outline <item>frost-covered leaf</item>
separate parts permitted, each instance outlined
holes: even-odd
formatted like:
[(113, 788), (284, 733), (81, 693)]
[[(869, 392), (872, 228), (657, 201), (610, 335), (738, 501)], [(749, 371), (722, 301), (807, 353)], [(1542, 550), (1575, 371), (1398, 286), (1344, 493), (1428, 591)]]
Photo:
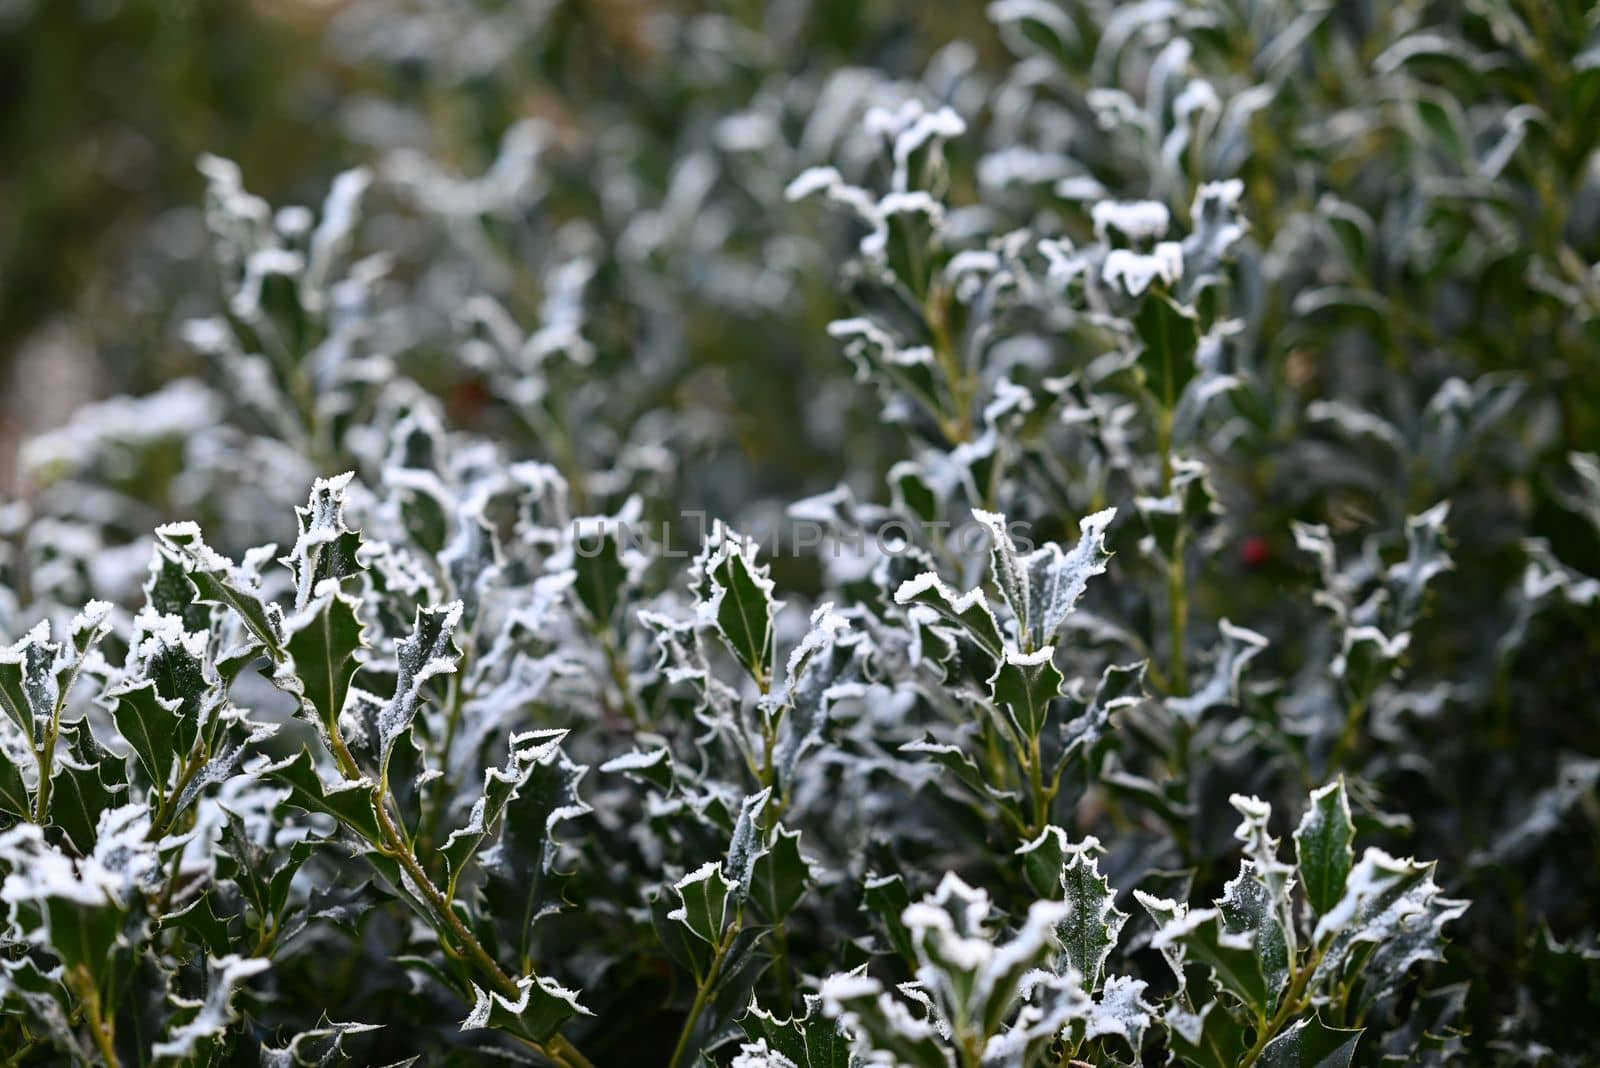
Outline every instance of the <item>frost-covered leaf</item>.
[(756, 562), (756, 545), (721, 527), (709, 541), (699, 565), (706, 584), (698, 609), (702, 619), (713, 624), (732, 653), (765, 691), (770, 682), (773, 653), (773, 618), (779, 605), (772, 596), (773, 584), (767, 567)]
[(332, 1065), (345, 1063), (350, 1059), (343, 1047), (344, 1037), (381, 1030), (379, 1026), (354, 1022), (332, 1022), (324, 1015), (315, 1027), (297, 1033), (282, 1046), (262, 1046), (261, 1068), (327, 1068)]
[(850, 1068), (851, 1062), (848, 1040), (840, 1034), (836, 1023), (821, 1012), (817, 995), (808, 995), (805, 999), (805, 1011), (803, 1015), (782, 1019), (754, 1005), (740, 1021), (740, 1026), (752, 1041), (765, 1042), (771, 1051), (786, 1058), (797, 1068)]
[(1105, 544), (1105, 535), (1116, 515), (1113, 507), (1083, 517), (1079, 522), (1080, 539), (1069, 551), (1052, 542), (1046, 543), (1023, 559), (1030, 605), (1027, 615), (1037, 646), (1052, 641), (1083, 595), (1089, 579), (1106, 571), (1111, 555)]
[(267, 970), (271, 965), (270, 960), (230, 954), (221, 958), (209, 958), (206, 965), (207, 981), (204, 997), (197, 1002), (177, 1001), (174, 1019), (178, 1022), (169, 1029), (165, 1037), (150, 1047), (154, 1057), (179, 1059), (200, 1056), (206, 1050), (214, 1048), (239, 1014), (233, 1003), (239, 990), (250, 978)]
[(974, 589), (963, 595), (957, 595), (933, 572), (927, 572), (901, 584), (894, 594), (896, 604), (926, 606), (958, 626), (996, 660), (1002, 655), (1005, 645), (998, 626), (981, 589)]
[[(991, 546), (991, 574), (1005, 602), (1011, 609), (1020, 636), (1031, 635), (1029, 616), (1031, 602), (1028, 571), (1012, 539), (1003, 514), (974, 509), (972, 516), (988, 529)], [(1026, 647), (1031, 651), (1031, 643)]]
[(749, 896), (767, 922), (775, 924), (783, 921), (805, 895), (813, 879), (812, 867), (799, 850), (801, 832), (787, 830), (780, 824), (775, 827), (771, 843), (755, 860), (751, 876)]
[(376, 745), (380, 776), (386, 776), (391, 758), (400, 739), (410, 727), (423, 700), (423, 688), (432, 678), (456, 672), (460, 654), (454, 642), (454, 632), (462, 617), (463, 607), (459, 601), (444, 605), (417, 609), (412, 634), (396, 642), (397, 674), (393, 696), (378, 715)]
[(579, 1002), (577, 993), (544, 976), (524, 976), (516, 981), (518, 997), (510, 998), (498, 992), (487, 992), (473, 985), (474, 1005), (461, 1024), (462, 1031), (492, 1028), (508, 1031), (539, 1043), (549, 1040), (573, 1016), (592, 1014)]
[(1144, 297), (1132, 321), (1141, 347), (1139, 364), (1146, 386), (1165, 411), (1174, 411), (1185, 387), (1195, 375), (1195, 354), (1199, 340), (1199, 329), (1194, 311), (1178, 303), (1161, 290), (1154, 290)]
[(289, 803), (309, 812), (333, 816), (339, 826), (347, 827), (371, 842), (379, 842), (382, 836), (374, 806), (377, 787), (370, 779), (349, 780), (341, 779), (331, 784), (323, 779), (308, 749), (302, 749), (298, 754), (278, 763), (263, 762), (251, 769), (257, 776), (269, 776), (290, 787)]
[(1059, 899), (1063, 895), (1064, 885), (1063, 872), (1068, 859), (1074, 854), (1087, 851), (1094, 851), (1100, 849), (1099, 840), (1091, 836), (1078, 843), (1072, 843), (1064, 828), (1049, 824), (1036, 839), (1024, 843), (1014, 851), (1022, 860), (1023, 871), (1030, 885), (1041, 898)]
[(196, 523), (173, 523), (156, 529), (156, 535), (165, 547), (183, 557), (188, 579), (194, 588), (200, 603), (228, 608), (235, 613), (267, 655), (278, 661), (284, 660), (281, 610), (264, 599), (256, 582), (229, 560), (206, 545)]
[(1107, 976), (1086, 1020), (1085, 1038), (1092, 1040), (1110, 1036), (1117, 1036), (1124, 1040), (1137, 1058), (1142, 1046), (1145, 1033), (1154, 1019), (1155, 1009), (1143, 996), (1147, 986), (1145, 981), (1124, 976)]
[(1354, 828), (1343, 780), (1342, 776), (1333, 782), (1313, 791), (1304, 815), (1294, 834), (1300, 880), (1312, 907), (1319, 917), (1332, 909), (1342, 896), (1352, 863)]
[(710, 861), (675, 882), (672, 889), (679, 900), (679, 906), (669, 914), (669, 918), (681, 923), (700, 939), (712, 945), (719, 945), (727, 919), (725, 906), (735, 886), (724, 877), (720, 862)]
[(1257, 1063), (1268, 1068), (1348, 1068), (1364, 1029), (1342, 1029), (1326, 1027), (1317, 1015), (1296, 1022), (1262, 1047)]
[(112, 717), (118, 730), (129, 743), (152, 781), (160, 791), (165, 791), (178, 755), (174, 751), (174, 743), (179, 734), (179, 712), (183, 702), (162, 698), (154, 682), (146, 682), (109, 693)]
[(1226, 884), (1223, 896), (1217, 903), (1228, 932), (1247, 936), (1256, 956), (1258, 970), (1265, 981), (1266, 1009), (1272, 1010), (1290, 975), (1292, 928), (1285, 925), (1285, 903), (1275, 898), (1253, 863), (1248, 860), (1242, 864), (1240, 874)]
[(1187, 911), (1164, 925), (1152, 940), (1152, 947), (1164, 952), (1168, 947), (1181, 944), (1187, 957), (1208, 967), (1218, 988), (1227, 992), (1258, 1013), (1266, 1013), (1279, 992), (1270, 986), (1262, 972), (1253, 939), (1249, 934), (1228, 930), (1220, 910), (1210, 908)]
[(283, 621), (284, 647), (292, 661), (293, 674), (286, 684), (300, 699), (309, 718), (330, 738), (336, 733), (338, 720), (349, 694), (351, 682), (360, 664), (358, 656), (366, 646), (363, 624), (358, 614), (359, 602), (343, 593), (337, 580), (328, 580), (311, 594), (304, 607)]
[(1115, 907), (1115, 896), (1108, 879), (1099, 872), (1098, 860), (1086, 849), (1080, 848), (1069, 853), (1060, 873), (1067, 910), (1057, 929), (1064, 960), (1080, 973), (1086, 990), (1097, 989), (1108, 957), (1128, 916)]
[(346, 492), (354, 476), (352, 472), (315, 482), (307, 505), (296, 509), (299, 531), (295, 544), (283, 562), (293, 573), (295, 581), (295, 610), (304, 610), (323, 583), (331, 580), (336, 584), (364, 569), (357, 559), (362, 537), (346, 525), (344, 515)]
[(844, 1032), (853, 1036), (855, 1047), (864, 1055), (878, 1050), (893, 1063), (922, 1068), (947, 1068), (948, 1062), (940, 1041), (937, 1027), (923, 1016), (915, 1014), (883, 989), (879, 982), (857, 971), (833, 975), (823, 980), (818, 993), (822, 1013)]
[(1107, 666), (1092, 696), (1087, 702), (1077, 695), (1069, 699), (1069, 713), (1065, 716), (1062, 730), (1063, 746), (1061, 760), (1062, 764), (1073, 755), (1092, 751), (1108, 729), (1112, 715), (1122, 709), (1133, 707), (1143, 700), (1146, 663), (1142, 661), (1132, 664)]
[(1206, 711), (1219, 705), (1238, 703), (1240, 684), (1245, 666), (1267, 646), (1268, 641), (1264, 636), (1223, 619), (1219, 623), (1220, 641), (1214, 652), (1209, 677), (1188, 696), (1166, 698), (1167, 707), (1176, 715), (1192, 723), (1197, 721)]
[(1020, 653), (1007, 648), (990, 684), (994, 699), (1004, 707), (1021, 738), (1034, 739), (1042, 734), (1048, 722), (1051, 702), (1060, 695), (1063, 676), (1053, 663), (1055, 646), (1046, 646), (1033, 653)]
[(472, 857), (486, 840), (498, 832), (501, 819), (519, 789), (526, 784), (536, 765), (550, 761), (567, 735), (565, 730), (550, 730), (515, 736), (506, 767), (485, 769), (483, 793), (474, 803), (463, 826), (452, 831), (441, 848), (451, 887), (455, 885)]
[(1390, 961), (1387, 968), (1376, 970), (1371, 980), (1379, 984), (1397, 980), (1411, 964), (1424, 959), (1436, 959), (1442, 951), (1442, 925), (1465, 911), (1465, 903), (1442, 898), (1433, 877), (1434, 864), (1396, 858), (1376, 848), (1368, 848), (1348, 874), (1342, 895), (1335, 905), (1320, 917), (1313, 933), (1313, 943), (1327, 946), (1313, 978), (1314, 985), (1337, 979), (1359, 945), (1373, 945), (1371, 962), (1382, 955)]
[(505, 807), (499, 840), (478, 858), (486, 876), (480, 891), (486, 916), (490, 918), (505, 944), (526, 960), (538, 920), (564, 907), (566, 873), (557, 865), (560, 843), (556, 833), (561, 824), (587, 814), (591, 808), (579, 797), (579, 785), (589, 768), (571, 762), (559, 746), (552, 748), (545, 744), (553, 734), (539, 731), (511, 737), (512, 749), (531, 747), (535, 757), (527, 763), (526, 775)]

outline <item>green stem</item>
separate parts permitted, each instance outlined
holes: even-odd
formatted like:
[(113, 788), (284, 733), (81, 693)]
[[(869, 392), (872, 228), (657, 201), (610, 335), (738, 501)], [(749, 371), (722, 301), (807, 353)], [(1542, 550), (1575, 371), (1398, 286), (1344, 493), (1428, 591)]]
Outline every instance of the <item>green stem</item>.
[(1268, 1043), (1281, 1032), (1284, 1026), (1298, 1016), (1311, 1001), (1307, 990), (1310, 980), (1323, 959), (1324, 951), (1315, 951), (1299, 969), (1271, 1021), (1258, 1028), (1257, 1037), (1241, 1061), (1239, 1068), (1248, 1068), (1255, 1063)]
[(1186, 658), (1188, 607), (1186, 572), (1183, 553), (1185, 539), (1181, 531), (1174, 546), (1173, 558), (1168, 564), (1169, 636), (1169, 666), (1167, 677), (1171, 693), (1177, 696), (1184, 696), (1190, 693)]
[(30, 1039), (13, 1053), (6, 1058), (4, 1062), (0, 1062), (0, 1068), (13, 1068), (21, 1064), (33, 1054), (43, 1048), (41, 1041), (37, 1039)]
[(777, 979), (784, 1013), (791, 1013), (795, 995), (793, 979), (790, 970), (788, 940), (786, 927), (781, 921), (772, 928), (772, 938), (774, 954), (774, 965), (777, 970)]
[(165, 834), (176, 815), (176, 809), (182, 794), (204, 765), (204, 754), (192, 754), (186, 760), (178, 782), (163, 800), (152, 822), (150, 831), (146, 838), (151, 841), (157, 841)]
[(714, 988), (726, 956), (741, 927), (741, 920), (736, 918), (726, 931), (716, 948), (712, 961), (703, 980), (697, 983), (697, 990), (667, 1068), (681, 1068), (693, 1032)]
[(636, 732), (644, 726), (643, 717), (633, 696), (629, 683), (629, 673), (610, 631), (602, 629), (598, 632), (606, 658), (611, 681), (618, 691), (623, 711)]
[(1036, 838), (1043, 833), (1049, 821), (1051, 796), (1047, 793), (1043, 778), (1041, 742), (1038, 734), (1030, 737), (1027, 764), (1033, 803), (1033, 813), (1032, 838)]
[(35, 753), (39, 771), (39, 781), (36, 800), (35, 823), (45, 825), (49, 813), (52, 778), (51, 772), (58, 735), (59, 720), (54, 716), (46, 732), (46, 739), (43, 748)]
[(103, 1062), (106, 1068), (120, 1068), (120, 1061), (115, 1050), (112, 1022), (104, 1018), (99, 991), (93, 976), (84, 965), (80, 965), (72, 970), (72, 983), (84, 1006), (85, 1018)]
[(1340, 769), (1358, 741), (1365, 716), (1367, 705), (1366, 699), (1353, 701), (1347, 714), (1344, 726), (1330, 755), (1329, 762), (1330, 771)]
[[(505, 972), (461, 919), (448, 898), (434, 884), (391, 816), (385, 798), (378, 797), (373, 807), (378, 821), (383, 851), (400, 865), (424, 900), (446, 952), (470, 962), (499, 994), (513, 1001), (521, 997), (522, 992), (516, 981)], [(590, 1062), (562, 1036), (558, 1035), (543, 1044), (529, 1043), (538, 1051), (558, 1064), (572, 1068), (593, 1068)], [(335, 724), (330, 736), (333, 752), (342, 774), (349, 779), (361, 779), (360, 770)]]

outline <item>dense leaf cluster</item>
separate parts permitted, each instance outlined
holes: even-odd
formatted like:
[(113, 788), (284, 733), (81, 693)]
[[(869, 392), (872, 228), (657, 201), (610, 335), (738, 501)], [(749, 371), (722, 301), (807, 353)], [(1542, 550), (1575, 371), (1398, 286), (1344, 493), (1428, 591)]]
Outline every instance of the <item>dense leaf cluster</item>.
[[(658, 15), (639, 24), (641, 58), (579, 86), (565, 56), (592, 27), (540, 6), (366, 2), (334, 20), (331, 48), (396, 83), (367, 102), (373, 162), (334, 177), (319, 208), (268, 205), (227, 159), (201, 160), (216, 301), (182, 327), (200, 372), (90, 409), (28, 449), (38, 492), (0, 518), (0, 1048), (13, 1064), (551, 1063), (788, 1068), (1583, 1062), (1593, 1047), (1600, 609), (1600, 155), (1600, 23), (1575, 4), (1408, 5), (1001, 0), (913, 71), (903, 56), (864, 68), (824, 29), (832, 8)], [(468, 98), (492, 136), (491, 160), (473, 177), (410, 144), (429, 109)], [(514, 122), (527, 61), (575, 102), (573, 115)], [(792, 390), (769, 426), (749, 420), (752, 392)]]

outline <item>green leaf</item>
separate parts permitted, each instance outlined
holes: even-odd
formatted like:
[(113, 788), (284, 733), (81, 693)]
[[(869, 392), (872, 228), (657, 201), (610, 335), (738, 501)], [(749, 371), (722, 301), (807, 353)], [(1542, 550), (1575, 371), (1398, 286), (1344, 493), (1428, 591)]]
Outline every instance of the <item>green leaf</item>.
[(196, 524), (185, 522), (157, 527), (155, 534), (161, 543), (184, 559), (188, 578), (196, 591), (198, 603), (230, 608), (272, 659), (281, 662), (285, 656), (280, 635), (281, 613), (276, 605), (265, 602), (254, 582), (229, 560), (206, 545)]
[(902, 918), (905, 910), (912, 902), (903, 877), (897, 873), (885, 876), (870, 876), (864, 881), (862, 889), (862, 908), (878, 917), (884, 926), (886, 936), (892, 948), (910, 965), (916, 962), (915, 950)]
[(487, 993), (473, 985), (475, 1004), (461, 1026), (462, 1031), (491, 1028), (510, 1032), (538, 1043), (547, 1041), (560, 1031), (563, 1025), (576, 1015), (592, 1015), (577, 999), (577, 992), (567, 989), (547, 977), (526, 976), (516, 981), (520, 994), (514, 1001), (498, 993)]
[(192, 633), (208, 631), (211, 615), (210, 607), (196, 600), (196, 590), (188, 578), (180, 555), (159, 542), (155, 546), (149, 568), (149, 573), (143, 588), (149, 608), (159, 615), (179, 617), (184, 631)]
[(1196, 1068), (1237, 1068), (1243, 1062), (1246, 1046), (1243, 1028), (1220, 1003), (1212, 1001), (1203, 1005), (1198, 1012), (1190, 1012), (1176, 1002), (1169, 1008), (1164, 1018), (1171, 1050), (1184, 1062)]
[(296, 692), (309, 719), (330, 738), (339, 732), (339, 718), (349, 694), (350, 684), (359, 665), (357, 655), (366, 647), (363, 624), (358, 615), (359, 602), (343, 593), (335, 580), (317, 587), (312, 601), (284, 622), (287, 639), (285, 647), (293, 662), (293, 682), (290, 688)]
[(417, 610), (412, 635), (396, 642), (397, 674), (394, 696), (378, 715), (376, 725), (378, 737), (372, 741), (378, 755), (380, 778), (387, 778), (389, 762), (400, 737), (410, 727), (423, 700), (422, 689), (430, 679), (457, 671), (461, 654), (454, 642), (454, 632), (462, 617), (463, 605), (458, 601)]
[(1011, 649), (1005, 650), (999, 668), (989, 681), (993, 698), (1006, 708), (1012, 723), (1023, 740), (1031, 742), (1042, 734), (1047, 724), (1051, 702), (1060, 695), (1063, 676), (1053, 663), (1055, 646), (1046, 646), (1033, 653), (1021, 653)]
[(1294, 835), (1300, 879), (1313, 910), (1319, 916), (1328, 912), (1340, 900), (1352, 864), (1354, 828), (1343, 779), (1342, 777), (1312, 792), (1309, 805)]
[[(1093, 753), (1110, 725), (1112, 715), (1122, 709), (1137, 705), (1145, 696), (1144, 683), (1147, 662), (1140, 661), (1130, 664), (1108, 666), (1104, 671), (1092, 698), (1086, 702), (1079, 695), (1070, 698), (1062, 729), (1062, 750), (1056, 766), (1057, 774), (1073, 756), (1086, 756)], [(1097, 770), (1097, 764), (1091, 764), (1091, 771)]]
[(600, 628), (609, 627), (624, 596), (629, 573), (623, 558), (624, 548), (619, 537), (622, 519), (612, 521), (602, 519), (595, 521), (575, 520), (572, 534), (573, 550), (574, 591), (593, 622)]
[(158, 791), (164, 795), (177, 759), (174, 744), (180, 733), (180, 715), (181, 701), (162, 698), (154, 681), (147, 681), (138, 685), (115, 690), (106, 695), (111, 704), (111, 711), (118, 730), (129, 743)]
[(1364, 1029), (1339, 1029), (1326, 1027), (1317, 1015), (1310, 1018), (1298, 1021), (1266, 1044), (1257, 1062), (1263, 1068), (1348, 1068)]
[(1091, 992), (1097, 988), (1107, 958), (1128, 916), (1115, 907), (1115, 896), (1108, 879), (1100, 874), (1097, 859), (1084, 847), (1071, 854), (1061, 871), (1064, 901), (1068, 907), (1067, 915), (1057, 927), (1064, 959), (1081, 974), (1084, 989)]
[(292, 792), (287, 802), (308, 812), (330, 814), (343, 826), (353, 831), (370, 842), (376, 843), (383, 839), (374, 806), (376, 786), (370, 779), (342, 780), (332, 785), (326, 783), (316, 769), (310, 750), (304, 749), (284, 762), (254, 768), (254, 774), (269, 776), (288, 786)]
[(839, 1030), (836, 1022), (824, 1016), (820, 1009), (818, 995), (809, 995), (804, 998), (805, 1013), (784, 1021), (754, 1005), (739, 1023), (751, 1041), (766, 1041), (772, 1050), (787, 1058), (798, 1068), (851, 1068), (850, 1042)]
[(58, 751), (55, 764), (50, 801), (49, 821), (62, 829), (79, 852), (86, 854), (92, 849), (100, 816), (120, 802), (127, 789), (126, 783), (106, 780), (107, 771), (116, 776), (125, 776), (126, 769), (122, 762), (111, 759), (93, 740), (86, 719), (62, 727), (63, 737), (71, 737), (73, 742), (65, 753)]
[(1217, 903), (1229, 933), (1248, 935), (1254, 950), (1259, 970), (1265, 982), (1268, 1010), (1274, 1009), (1290, 974), (1290, 946), (1283, 923), (1283, 914), (1270, 891), (1256, 876), (1253, 862), (1244, 861), (1238, 876), (1226, 884), (1223, 896)]
[(568, 732), (564, 730), (547, 730), (517, 736), (505, 769), (490, 768), (485, 771), (483, 792), (472, 808), (465, 826), (452, 832), (441, 849), (446, 865), (450, 887), (454, 888), (469, 861), (485, 840), (497, 833), (502, 817), (519, 789), (526, 784), (536, 765), (553, 760), (555, 754)]
[(781, 825), (777, 825), (769, 848), (756, 859), (750, 883), (750, 898), (767, 923), (777, 925), (785, 919), (804, 895), (812, 879), (811, 867), (799, 851), (800, 831), (788, 831)]
[(33, 814), (33, 802), (19, 768), (4, 751), (0, 751), (0, 812), (21, 819), (30, 819)]
[(714, 946), (720, 943), (727, 920), (727, 903), (734, 886), (724, 876), (720, 862), (710, 861), (673, 884), (673, 889), (681, 904), (669, 914), (669, 918), (683, 925), (704, 941)]
[(670, 793), (676, 780), (675, 766), (669, 749), (664, 747), (646, 752), (637, 749), (610, 760), (600, 766), (599, 770), (606, 774), (620, 773), (636, 780), (649, 783), (664, 793)]
[(652, 894), (650, 902), (652, 928), (658, 940), (670, 956), (678, 965), (697, 977), (705, 975), (712, 958), (713, 950), (711, 946), (675, 917), (677, 896), (669, 887)]
[(928, 571), (901, 584), (894, 594), (895, 603), (902, 605), (918, 605), (928, 607), (959, 627), (985, 651), (998, 661), (1006, 645), (981, 589), (975, 589), (959, 596), (942, 582), (936, 572)]
[(1196, 373), (1195, 356), (1199, 340), (1198, 320), (1193, 309), (1180, 305), (1164, 292), (1153, 288), (1144, 298), (1133, 319), (1135, 331), (1142, 344), (1139, 365), (1147, 387), (1166, 412), (1174, 411), (1184, 388)]
[(560, 748), (546, 749), (542, 744), (551, 733), (540, 731), (512, 736), (513, 748), (533, 743), (538, 755), (528, 765), (528, 772), (505, 807), (499, 841), (478, 860), (486, 875), (480, 889), (486, 916), (490, 918), (505, 945), (512, 948), (521, 960), (528, 958), (534, 926), (540, 918), (563, 907), (565, 874), (556, 868), (558, 845), (555, 829), (564, 821), (589, 813), (590, 807), (579, 798), (578, 787), (588, 767), (572, 763)]
[(732, 532), (724, 529), (720, 531), (721, 543), (713, 550), (708, 542), (709, 557), (704, 565), (710, 593), (701, 605), (702, 612), (711, 618), (729, 649), (764, 690), (770, 684), (773, 653), (773, 617), (778, 606), (772, 595), (773, 585), (766, 567), (755, 564), (755, 543), (744, 541)]
[(225, 954), (230, 947), (237, 944), (237, 936), (230, 929), (230, 917), (219, 917), (214, 910), (215, 895), (202, 894), (183, 908), (161, 917), (159, 923), (163, 930), (177, 930), (182, 932), (212, 955)]
[(1174, 943), (1181, 944), (1189, 958), (1201, 962), (1209, 968), (1219, 988), (1228, 991), (1258, 1014), (1266, 1014), (1270, 1001), (1277, 995), (1275, 990), (1269, 991), (1252, 938), (1248, 935), (1228, 931), (1224, 924), (1222, 913), (1216, 909), (1191, 910), (1162, 928), (1152, 941), (1152, 947), (1163, 951)]
[(982, 772), (972, 757), (959, 747), (936, 742), (930, 736), (918, 741), (905, 743), (900, 748), (900, 752), (920, 754), (932, 760), (956, 776), (957, 780), (975, 796), (981, 799), (998, 801), (1009, 804), (1015, 802), (1016, 796), (993, 787), (985, 779)]
[(1050, 824), (1037, 838), (1018, 847), (1014, 854), (1022, 858), (1023, 873), (1029, 884), (1040, 899), (1060, 900), (1064, 890), (1063, 872), (1069, 858), (1078, 853), (1095, 851), (1099, 849), (1099, 840), (1091, 836), (1080, 843), (1072, 843), (1064, 829)]

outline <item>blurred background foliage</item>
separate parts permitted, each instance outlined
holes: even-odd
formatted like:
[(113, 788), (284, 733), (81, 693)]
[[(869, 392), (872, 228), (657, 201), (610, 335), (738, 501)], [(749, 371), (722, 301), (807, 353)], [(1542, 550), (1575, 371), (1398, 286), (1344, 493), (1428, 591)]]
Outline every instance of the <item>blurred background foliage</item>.
[[(397, 145), (420, 149), (442, 165), (469, 175), (490, 167), (508, 128), (529, 117), (547, 121), (570, 152), (547, 211), (575, 216), (591, 212), (598, 187), (585, 172), (584, 142), (618, 122), (656, 141), (635, 156), (641, 178), (661, 186), (670, 181), (677, 143), (720, 114), (693, 65), (651, 39), (650, 22), (662, 12), (689, 13), (695, 5), (623, 0), (472, 0), (444, 3), (348, 4), (331, 0), (0, 0), (0, 230), (0, 488), (19, 489), (16, 453), (20, 440), (59, 424), (81, 402), (122, 393), (142, 394), (204, 365), (177, 337), (177, 324), (203, 310), (215, 290), (199, 208), (203, 182), (195, 161), (206, 151), (239, 162), (253, 192), (273, 203), (316, 203), (333, 174)], [(892, 73), (914, 73), (939, 43), (964, 38), (985, 42), (997, 64), (1004, 55), (979, 6), (818, 0), (786, 34), (790, 55), (772, 68), (712, 74), (724, 95), (753, 94), (773, 69), (861, 64)], [(785, 382), (736, 399), (749, 408), (747, 444), (783, 442), (764, 428), (796, 415)], [(755, 323), (760, 339), (830, 349), (824, 328), (833, 313), (831, 279), (822, 274), (807, 336)], [(735, 351), (728, 323), (711, 318), (683, 340), (709, 365)], [(719, 4), (732, 22), (761, 26), (761, 4)], [(433, 50), (444, 26), (472, 22), (453, 54)], [(474, 395), (470, 386), (456, 392), (453, 413), (470, 426)], [(25, 393), (18, 365), (31, 353), (28, 376), (44, 375)], [(523, 280), (530, 301), (537, 301), (537, 282)]]

